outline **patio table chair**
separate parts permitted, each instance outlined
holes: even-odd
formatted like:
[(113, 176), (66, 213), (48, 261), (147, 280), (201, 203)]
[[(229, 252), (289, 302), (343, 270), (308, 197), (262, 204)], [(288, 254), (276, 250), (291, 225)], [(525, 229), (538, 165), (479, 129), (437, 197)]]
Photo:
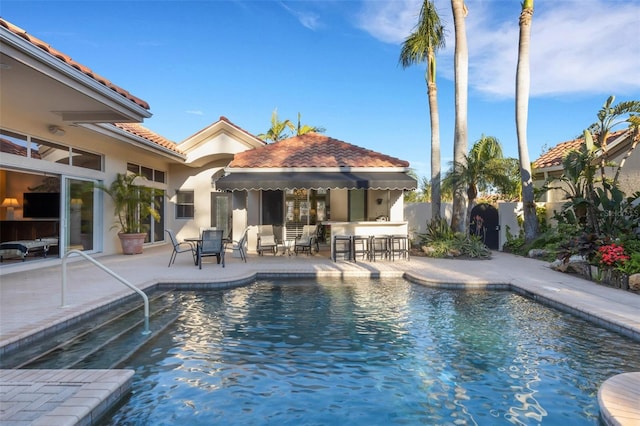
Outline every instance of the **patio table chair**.
[(237, 249), (239, 253), (242, 260), (246, 263), (246, 257), (245, 246), (247, 242), (249, 227), (246, 227), (244, 232), (242, 234), (241, 238), (238, 240), (234, 240), (232, 241), (234, 250)]
[(168, 266), (169, 267), (174, 263), (178, 253), (191, 252), (194, 263), (195, 265), (197, 262), (196, 248), (194, 244), (186, 241), (178, 241), (174, 233), (171, 229), (166, 229), (165, 231), (169, 236), (173, 249)]
[(216, 256), (217, 262), (219, 265), (221, 262), (223, 269), (225, 265), (224, 257), (226, 241), (223, 238), (223, 230), (204, 230), (201, 237), (201, 241), (198, 247), (198, 255), (197, 257), (199, 269), (202, 269), (202, 258), (206, 256)]
[(270, 250), (276, 256), (278, 249), (278, 244), (274, 230), (273, 225), (259, 225), (257, 252), (262, 256), (265, 250)]
[(319, 250), (319, 245), (317, 235), (317, 225), (304, 225), (302, 230), (302, 234), (295, 239), (294, 246), (294, 251), (297, 256), (299, 249), (302, 253), (307, 252), (308, 255), (312, 254), (312, 249), (315, 243), (317, 253)]

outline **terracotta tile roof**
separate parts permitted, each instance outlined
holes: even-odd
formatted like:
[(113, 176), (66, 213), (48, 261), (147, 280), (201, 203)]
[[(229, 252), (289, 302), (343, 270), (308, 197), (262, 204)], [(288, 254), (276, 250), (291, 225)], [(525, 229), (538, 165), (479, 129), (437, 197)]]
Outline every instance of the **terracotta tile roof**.
[(137, 136), (145, 139), (151, 142), (160, 146), (168, 149), (179, 154), (185, 154), (178, 147), (176, 143), (167, 139), (160, 135), (148, 129), (137, 123), (114, 123), (113, 125), (127, 132)]
[(409, 162), (350, 144), (318, 133), (309, 133), (304, 135), (294, 137), (261, 147), (236, 154), (233, 161), (228, 166), (232, 168), (277, 168), (310, 167), (322, 168), (327, 167), (409, 167)]
[[(23, 157), (27, 157), (27, 148), (14, 143), (7, 139), (0, 137), (0, 152), (16, 155)], [(35, 151), (32, 154), (33, 158), (39, 158), (39, 152)]]
[[(564, 158), (570, 150), (578, 149), (584, 142), (584, 138), (581, 137), (573, 140), (562, 142), (552, 148), (534, 161), (533, 166), (535, 169), (539, 169), (561, 165)], [(608, 143), (610, 143), (628, 130), (620, 130), (609, 134)]]
[(73, 60), (72, 58), (39, 39), (29, 34), (21, 28), (10, 23), (4, 19), (0, 18), (0, 25), (15, 34), (56, 58), (100, 83), (129, 100), (148, 110), (150, 108), (147, 102), (134, 96), (124, 89), (114, 84), (105, 78), (95, 73), (87, 67)]

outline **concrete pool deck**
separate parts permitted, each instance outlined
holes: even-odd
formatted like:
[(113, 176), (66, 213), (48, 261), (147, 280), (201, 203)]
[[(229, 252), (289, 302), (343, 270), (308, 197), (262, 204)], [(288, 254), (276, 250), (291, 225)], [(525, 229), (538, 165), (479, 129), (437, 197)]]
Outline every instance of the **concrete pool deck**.
[[(245, 264), (227, 252), (225, 269), (214, 263), (216, 258), (206, 258), (201, 270), (196, 267), (188, 254), (181, 254), (171, 268), (166, 267), (172, 249), (165, 245), (145, 248), (144, 254), (132, 256), (117, 255), (96, 256), (97, 260), (140, 289), (148, 289), (159, 283), (180, 284), (214, 283), (229, 284), (247, 282), (261, 274), (330, 277), (406, 277), (423, 284), (462, 288), (508, 288), (540, 302), (575, 314), (640, 341), (640, 295), (599, 285), (579, 277), (550, 270), (546, 262), (496, 252), (490, 261), (416, 258), (406, 261), (350, 262), (330, 260), (326, 251), (310, 256), (250, 256)], [(3, 265), (0, 270), (0, 355), (28, 343), (30, 337), (57, 327), (62, 328), (67, 321), (132, 293), (127, 287), (85, 260), (73, 256), (67, 266), (66, 306), (62, 307), (61, 267), (59, 259), (45, 260)], [(48, 416), (46, 424), (90, 424), (96, 408), (104, 405), (104, 399), (95, 396), (95, 392), (84, 398), (82, 382), (64, 381), (60, 391), (85, 407), (56, 405), (44, 398), (32, 373), (28, 381), (15, 381), (16, 370), (2, 370), (0, 374), (0, 423), (21, 425), (36, 424), (41, 416)], [(601, 390), (598, 400), (606, 406), (601, 409), (606, 424), (640, 425), (640, 374), (630, 374), (621, 379), (611, 378)], [(16, 393), (16, 386), (26, 390), (26, 385), (32, 385), (28, 394)], [(122, 379), (114, 389), (120, 389), (127, 384), (126, 373)], [(55, 410), (59, 422), (55, 423), (51, 413)], [(16, 399), (23, 404), (18, 407)]]

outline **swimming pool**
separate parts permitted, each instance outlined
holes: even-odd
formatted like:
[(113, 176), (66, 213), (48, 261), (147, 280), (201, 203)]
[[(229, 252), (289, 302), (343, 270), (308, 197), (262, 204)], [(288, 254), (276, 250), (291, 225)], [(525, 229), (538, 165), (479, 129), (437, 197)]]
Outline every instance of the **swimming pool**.
[(298, 280), (260, 281), (245, 287), (215, 291), (201, 291), (184, 294), (179, 305), (181, 318), (122, 365), (136, 370), (131, 397), (103, 424), (109, 425), (212, 424), (432, 424), (483, 425), (490, 424), (555, 425), (598, 424), (597, 388), (607, 377), (627, 371), (640, 371), (640, 345), (632, 340), (506, 291), (456, 291), (428, 288), (399, 279), (355, 282)]

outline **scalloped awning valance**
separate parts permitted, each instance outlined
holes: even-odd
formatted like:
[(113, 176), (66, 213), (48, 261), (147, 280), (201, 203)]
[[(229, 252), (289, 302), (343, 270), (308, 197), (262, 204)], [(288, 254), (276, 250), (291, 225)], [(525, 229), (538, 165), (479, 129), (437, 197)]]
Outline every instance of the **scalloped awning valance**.
[(418, 183), (414, 178), (403, 172), (250, 172), (241, 172), (230, 174), (219, 179), (215, 183), (218, 190), (238, 191), (243, 190), (275, 190), (298, 189), (373, 189), (396, 190), (409, 190), (416, 189)]

